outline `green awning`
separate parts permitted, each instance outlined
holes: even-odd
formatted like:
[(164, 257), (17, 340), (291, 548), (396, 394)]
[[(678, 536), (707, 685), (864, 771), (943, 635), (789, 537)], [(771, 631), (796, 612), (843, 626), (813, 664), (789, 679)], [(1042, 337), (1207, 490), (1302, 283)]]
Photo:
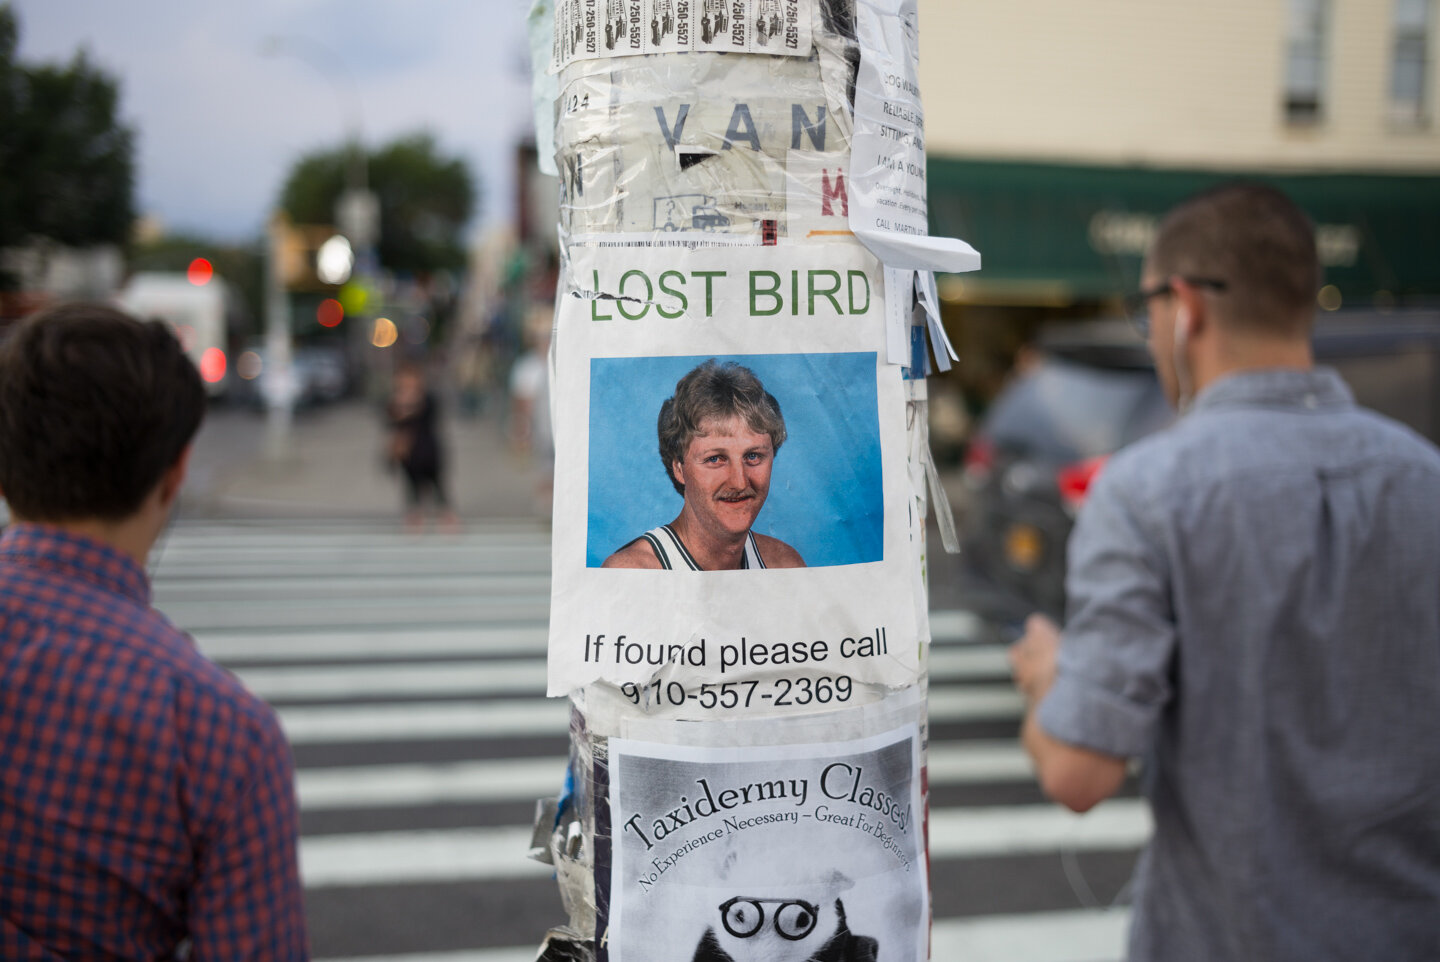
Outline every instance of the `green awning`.
[(930, 156), (927, 164), (931, 233), (964, 238), (982, 253), (984, 269), (962, 279), (969, 289), (1013, 292), (1018, 301), (1031, 291), (1040, 301), (1098, 299), (1121, 295), (1137, 286), (1142, 254), (1158, 218), (1175, 203), (1208, 186), (1240, 177), (1272, 183), (1289, 194), (1316, 222), (1326, 283), (1338, 286), (1346, 305), (1359, 307), (1396, 300), (1403, 302), (1440, 296), (1440, 176), (1364, 173), (1287, 174), (1223, 172), (1132, 167), (1104, 167), (970, 160)]

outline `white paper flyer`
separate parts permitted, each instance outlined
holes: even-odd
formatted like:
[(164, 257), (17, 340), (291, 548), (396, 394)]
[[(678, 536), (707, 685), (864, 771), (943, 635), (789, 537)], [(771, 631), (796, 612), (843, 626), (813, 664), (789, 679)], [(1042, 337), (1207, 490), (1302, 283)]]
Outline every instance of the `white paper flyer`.
[(850, 178), (850, 223), (857, 237), (890, 268), (959, 272), (979, 269), (981, 257), (972, 247), (959, 239), (928, 236), (924, 117), (918, 83), (918, 29), (917, 0), (855, 0), (861, 57), (856, 82)]
[(571, 249), (570, 275), (582, 289), (565, 294), (557, 314), (556, 377), (566, 388), (555, 401), (556, 474), (549, 693), (558, 696), (599, 680), (623, 687), (639, 705), (642, 692), (703, 717), (745, 717), (843, 706), (859, 681), (896, 687), (915, 683), (926, 625), (917, 624), (912, 585), (920, 576), (910, 537), (904, 390), (899, 367), (885, 362), (883, 271), (873, 257), (855, 244), (699, 249)]
[(747, 233), (759, 244), (768, 228), (773, 237), (799, 237), (814, 229), (849, 230), (844, 176), (848, 159), (847, 122), (837, 112), (818, 63), (794, 58), (727, 57), (636, 58), (621, 64), (596, 61), (567, 71), (557, 116), (562, 181), (561, 222), (571, 244), (591, 244), (595, 233), (652, 233), (673, 241), (675, 234), (733, 238)]
[(911, 725), (865, 739), (779, 747), (702, 748), (610, 739), (607, 762), (596, 763), (597, 809), (597, 903), (603, 910), (597, 930), (598, 958), (604, 962), (783, 962), (820, 959), (848, 962), (923, 962), (927, 956), (928, 893), (918, 727)]

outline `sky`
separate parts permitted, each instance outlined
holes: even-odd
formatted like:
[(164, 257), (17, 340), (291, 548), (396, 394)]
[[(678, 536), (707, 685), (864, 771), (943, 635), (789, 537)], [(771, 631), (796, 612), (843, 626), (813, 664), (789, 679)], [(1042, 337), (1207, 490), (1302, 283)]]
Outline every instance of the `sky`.
[(475, 232), (511, 220), (514, 144), (533, 137), (526, 18), (529, 0), (9, 0), (19, 22), (19, 58), (24, 63), (67, 62), (79, 51), (121, 84), (121, 117), (136, 133), (137, 203), (140, 214), (158, 217), (167, 230), (241, 242), (258, 236), (295, 161), (308, 152), (339, 147), (357, 122), (369, 149), (423, 129), (436, 135), (442, 154), (465, 160), (481, 189)]

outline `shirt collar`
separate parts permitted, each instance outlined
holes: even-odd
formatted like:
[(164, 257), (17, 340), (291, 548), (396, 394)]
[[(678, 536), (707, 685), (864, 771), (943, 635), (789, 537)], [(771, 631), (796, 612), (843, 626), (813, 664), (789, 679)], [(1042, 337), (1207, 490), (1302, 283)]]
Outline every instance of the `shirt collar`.
[(51, 525), (20, 522), (10, 526), (0, 538), (0, 557), (93, 583), (103, 589), (148, 606), (151, 599), (150, 582), (144, 571), (133, 558), (106, 544)]
[(1313, 408), (1354, 405), (1353, 393), (1334, 369), (1320, 367), (1308, 370), (1294, 369), (1270, 369), (1241, 372), (1222, 377), (1205, 388), (1195, 399), (1192, 410), (1241, 406), (1265, 406)]

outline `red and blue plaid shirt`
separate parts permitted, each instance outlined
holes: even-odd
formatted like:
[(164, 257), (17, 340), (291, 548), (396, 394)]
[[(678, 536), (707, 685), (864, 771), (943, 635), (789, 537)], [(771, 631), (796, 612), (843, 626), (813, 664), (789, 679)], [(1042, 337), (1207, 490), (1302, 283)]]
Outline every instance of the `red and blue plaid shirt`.
[(188, 939), (191, 960), (304, 960), (308, 952), (297, 858), (298, 820), (291, 753), (273, 711), (197, 650), (191, 640), (150, 607), (147, 576), (132, 559), (99, 543), (47, 526), (16, 524), (0, 538), (0, 959), (63, 962), (171, 959)]

